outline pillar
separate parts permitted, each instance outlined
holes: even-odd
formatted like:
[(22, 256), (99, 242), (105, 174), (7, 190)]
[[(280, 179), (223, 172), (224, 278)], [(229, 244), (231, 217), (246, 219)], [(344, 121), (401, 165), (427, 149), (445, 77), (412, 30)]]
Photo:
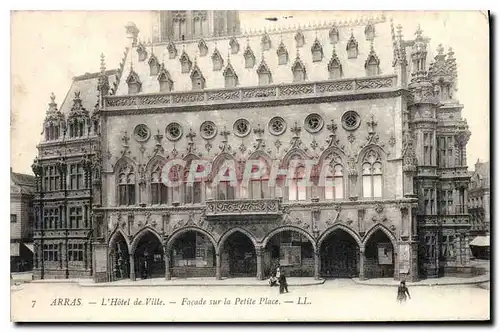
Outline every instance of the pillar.
[(257, 269), (257, 273), (256, 278), (259, 280), (263, 280), (262, 264), (262, 260), (263, 248), (259, 247), (256, 247), (255, 249), (256, 253)]
[(171, 280), (170, 265), (170, 251), (165, 245), (164, 247), (164, 252), (165, 270), (165, 280)]
[(134, 255), (132, 254), (128, 255), (131, 257), (129, 258), (130, 264), (130, 279), (131, 281), (135, 281), (136, 280), (135, 271), (135, 264)]
[(318, 249), (315, 249), (314, 254), (314, 279), (318, 280), (319, 278), (320, 280), (320, 253)]
[(216, 278), (217, 280), (221, 280), (221, 264), (220, 253), (218, 252), (216, 252)]
[(361, 247), (359, 251), (359, 280), (366, 280), (365, 275), (364, 262), (365, 264), (365, 248), (363, 247)]

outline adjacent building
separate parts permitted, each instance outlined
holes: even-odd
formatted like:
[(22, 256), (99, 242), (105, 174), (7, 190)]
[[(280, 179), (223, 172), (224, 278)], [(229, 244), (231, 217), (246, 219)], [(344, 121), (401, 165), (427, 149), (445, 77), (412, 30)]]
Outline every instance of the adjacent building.
[(32, 175), (17, 173), (11, 170), (10, 174), (11, 181), (10, 198), (10, 250), (11, 272), (22, 272), (32, 270), (33, 264), (33, 223), (34, 219), (33, 212), (33, 199), (36, 191), (35, 184), (35, 177)]
[[(126, 25), (128, 44), (118, 70), (109, 71), (101, 58), (101, 72), (76, 78), (60, 109), (52, 96), (44, 126), (44, 134), (33, 168), (37, 178), (35, 249), (36, 254), (35, 277), (40, 278), (91, 276), (97, 281), (147, 277), (268, 277), (275, 265), (280, 264), (289, 276), (415, 279), (469, 271), (469, 221), (467, 206), (470, 175), (467, 170), (466, 148), (470, 133), (461, 113), (463, 106), (456, 100), (457, 72), (454, 52), (439, 45), (435, 53), (420, 27), (413, 38), (403, 36), (402, 28), (384, 16), (268, 31), (242, 32), (237, 12), (211, 11), (153, 12), (153, 43), (141, 42), (138, 29), (132, 22)], [(246, 183), (243, 178), (245, 162), (256, 159), (267, 165), (299, 165), (289, 183), (280, 180), (269, 187), (271, 173)], [(186, 166), (174, 168), (172, 176), (183, 184), (176, 188), (164, 186), (162, 168), (171, 159), (184, 159)], [(186, 177), (186, 170), (199, 159), (211, 161), (209, 177), (200, 179)], [(227, 162), (237, 165), (236, 186), (213, 180)], [(317, 180), (325, 164), (334, 186), (324, 186)], [(312, 176), (312, 186), (300, 184), (306, 173)], [(307, 168), (311, 159), (317, 166)]]

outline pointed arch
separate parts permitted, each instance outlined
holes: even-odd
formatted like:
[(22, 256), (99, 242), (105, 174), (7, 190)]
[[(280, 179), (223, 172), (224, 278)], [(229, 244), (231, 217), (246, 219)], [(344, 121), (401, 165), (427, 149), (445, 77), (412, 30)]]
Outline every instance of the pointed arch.
[(249, 238), (253, 244), (255, 248), (257, 248), (259, 243), (257, 241), (253, 234), (252, 234), (247, 230), (239, 226), (236, 226), (229, 229), (219, 238), (218, 243), (217, 242), (219, 252), (222, 247), (227, 239), (228, 238), (235, 233), (239, 232), (243, 234)]
[(377, 198), (384, 197), (385, 186), (384, 185), (384, 175), (386, 168), (386, 155), (382, 149), (382, 148), (376, 145), (371, 144), (363, 149), (362, 150), (358, 157), (358, 173), (361, 177), (361, 193), (363, 198)]
[[(223, 152), (217, 155), (213, 160), (211, 167), (210, 174), (210, 179), (214, 179), (222, 166), (226, 160), (233, 160), (236, 166), (237, 161), (235, 157), (228, 153)], [(237, 178), (239, 176), (238, 171), (238, 167), (236, 167)]]
[(335, 26), (334, 26), (330, 29), (329, 34), (330, 43), (335, 44), (339, 42), (339, 31), (337, 27)]
[(282, 159), (281, 166), (282, 167), (287, 167), (291, 159), (296, 156), (299, 156), (300, 159), (303, 160), (311, 158), (303, 149), (298, 148), (294, 148), (290, 150), (289, 150)]
[(378, 223), (374, 225), (368, 230), (363, 238), (363, 246), (366, 246), (372, 235), (379, 230), (386, 234), (393, 246), (395, 252), (397, 248), (397, 239), (393, 233), (384, 225), (380, 224), (382, 223)]
[(141, 238), (149, 232), (150, 233), (156, 237), (160, 243), (163, 243), (162, 238), (158, 232), (153, 228), (148, 225), (148, 226), (143, 227), (141, 230), (136, 233), (132, 240), (130, 247), (130, 253), (134, 255), (135, 255), (136, 248), (138, 243), (140, 242)]
[(291, 68), (293, 76), (293, 81), (296, 82), (302, 82), (306, 80), (306, 69), (304, 64), (301, 60), (298, 54)]
[(265, 248), (269, 240), (275, 235), (284, 231), (297, 232), (299, 233), (308, 239), (311, 243), (313, 247), (313, 250), (316, 251), (317, 249), (316, 242), (312, 236), (307, 232), (301, 228), (294, 226), (289, 225), (285, 226), (281, 226), (277, 228), (276, 228), (267, 234), (263, 239), (261, 243), (262, 243), (262, 247)]
[(351, 31), (351, 35), (347, 43), (346, 48), (348, 59), (353, 59), (358, 57), (358, 43), (354, 36), (352, 32)]
[[(181, 73), (188, 73), (191, 71), (192, 63), (189, 57), (185, 51), (183, 51), (179, 59), (179, 60), (181, 64)], [(197, 67), (196, 64), (195, 67)]]
[(347, 157), (346, 155), (339, 147), (335, 146), (331, 146), (327, 148), (326, 148), (319, 157), (318, 160), (318, 164), (320, 164), (320, 165), (328, 159), (330, 155), (334, 154), (339, 156), (342, 162), (342, 164), (345, 164)]
[(259, 81), (259, 85), (268, 85), (272, 83), (272, 74), (263, 57), (256, 71), (258, 75)]
[(224, 61), (218, 49), (216, 47), (211, 57), (212, 61), (213, 69), (213, 71), (218, 71), (222, 69), (224, 64)]
[(127, 236), (124, 233), (119, 227), (118, 225), (113, 232), (111, 234), (109, 238), (108, 245), (109, 248), (112, 248), (112, 245), (117, 242), (116, 241), (120, 235), (122, 236), (126, 243), (128, 252), (130, 253), (131, 246)]
[(379, 74), (380, 72), (380, 60), (376, 54), (373, 47), (373, 43), (372, 41), (371, 49), (369, 54), (365, 62), (365, 68), (367, 77), (368, 76), (374, 76)]
[(302, 47), (305, 43), (305, 39), (303, 34), (301, 30), (297, 31), (294, 38), (296, 43), (297, 48), (298, 48)]
[(166, 69), (163, 64), (162, 64), (157, 78), (159, 82), (160, 88), (160, 92), (169, 92), (173, 90), (173, 82), (169, 73)]
[(281, 42), (277, 50), (278, 61), (278, 65), (284, 65), (288, 63), (288, 52), (283, 42)]
[(129, 164), (133, 166), (135, 170), (137, 168), (137, 164), (134, 160), (127, 156), (121, 156), (116, 162), (113, 168), (113, 172), (115, 172), (116, 173), (119, 169), (120, 168), (124, 166), (124, 164)]
[(149, 174), (151, 173), (153, 168), (155, 167), (160, 163), (161, 163), (165, 164), (167, 160), (165, 157), (159, 155), (155, 155), (149, 159), (146, 165), (146, 170), (147, 174)]
[(343, 72), (342, 65), (334, 47), (333, 49), (332, 56), (328, 64), (327, 69), (328, 67), (329, 77), (331, 79), (338, 79), (342, 78), (343, 74)]
[(247, 160), (256, 160), (260, 158), (263, 158), (269, 165), (270, 166), (272, 165), (273, 159), (268, 153), (260, 149), (253, 152), (248, 156)]
[(255, 56), (251, 48), (250, 49), (250, 45), (247, 45), (243, 55), (245, 59), (245, 68), (253, 68), (255, 65)]
[(365, 28), (364, 32), (365, 34), (366, 40), (371, 41), (375, 38), (375, 25), (374, 27), (373, 23), (369, 23)]
[(312, 46), (311, 45), (311, 50), (312, 58), (313, 62), (318, 62), (322, 61), (323, 57), (323, 48), (319, 40), (316, 38)]
[(223, 72), (223, 75), (225, 79), (225, 87), (228, 88), (233, 88), (237, 86), (238, 84), (238, 77), (232, 65), (228, 62), (227, 66), (226, 67)]
[(240, 46), (236, 38), (234, 36), (230, 38), (229, 44), (231, 51), (232, 54), (237, 54), (239, 52)]
[(174, 59), (177, 55), (177, 49), (175, 45), (172, 40), (170, 40), (167, 47), (167, 50), (169, 54), (169, 59)]
[(271, 40), (269, 36), (266, 31), (266, 33), (262, 36), (261, 41), (261, 47), (263, 51), (266, 51), (270, 49), (271, 47)]
[(358, 156), (357, 163), (361, 163), (367, 154), (372, 150), (373, 150), (379, 154), (380, 158), (380, 160), (384, 163), (387, 156), (387, 152), (379, 145), (375, 144), (372, 143), (365, 146), (359, 151)]
[(176, 230), (170, 235), (166, 244), (166, 248), (167, 252), (170, 252), (175, 241), (183, 234), (191, 231), (200, 233), (204, 235), (210, 240), (213, 245), (216, 252), (217, 253), (219, 252), (219, 248), (215, 239), (211, 234), (202, 228), (197, 226), (186, 226)]
[(198, 48), (200, 55), (200, 57), (203, 57), (207, 55), (208, 53), (208, 47), (204, 39), (202, 37), (198, 43)]
[(197, 90), (204, 89), (205, 87), (205, 79), (201, 71), (196, 63), (195, 64), (191, 73), (190, 76), (192, 83), (192, 88), (193, 90)]
[(357, 232), (348, 226), (343, 224), (337, 223), (330, 227), (325, 230), (320, 236), (317, 242), (318, 249), (322, 247), (321, 246), (325, 239), (327, 239), (334, 232), (338, 230), (344, 231), (348, 234), (353, 238), (360, 248), (364, 246), (362, 239)]
[(142, 84), (139, 76), (132, 68), (126, 80), (126, 82), (128, 86), (128, 93), (131, 94), (135, 94), (140, 92), (141, 90)]
[(151, 54), (150, 59), (149, 57), (148, 63), (150, 70), (150, 76), (154, 76), (158, 74), (160, 68), (160, 64), (155, 54)]

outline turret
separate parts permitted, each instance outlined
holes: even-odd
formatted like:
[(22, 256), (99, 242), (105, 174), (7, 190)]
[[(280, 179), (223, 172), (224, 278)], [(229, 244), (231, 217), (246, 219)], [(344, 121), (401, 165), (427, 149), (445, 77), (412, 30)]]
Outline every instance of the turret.
[(57, 105), (55, 101), (56, 96), (52, 93), (50, 97), (51, 101), (48, 105), (49, 105), (44, 122), (43, 133), (44, 131), (44, 137), (45, 141), (52, 141), (58, 139), (64, 135), (65, 127), (65, 118), (63, 114), (58, 110)]

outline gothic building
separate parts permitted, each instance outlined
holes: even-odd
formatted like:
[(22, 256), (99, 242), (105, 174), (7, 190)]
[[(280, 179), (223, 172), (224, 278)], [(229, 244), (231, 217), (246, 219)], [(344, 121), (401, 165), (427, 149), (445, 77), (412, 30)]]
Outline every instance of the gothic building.
[[(149, 276), (166, 278), (200, 276), (220, 278), (242, 276), (267, 277), (275, 264), (283, 265), (289, 276), (418, 279), (469, 270), (469, 218), (466, 205), (469, 179), (465, 156), (470, 131), (461, 114), (463, 106), (456, 100), (457, 70), (452, 49), (445, 53), (441, 44), (435, 53), (419, 27), (415, 38), (404, 37), (401, 26), (382, 16), (352, 21), (340, 21), (268, 31), (240, 32), (236, 12), (155, 12), (153, 43), (139, 41), (139, 30), (132, 22), (125, 26), (129, 42), (118, 70), (106, 72), (103, 60), (101, 72), (76, 78), (60, 110), (53, 99), (49, 106), (38, 156), (33, 167), (37, 177), (36, 278), (91, 276), (97, 281), (141, 278), (145, 270)], [(259, 160), (268, 165), (278, 162), (282, 169), (293, 163), (299, 165), (289, 183), (280, 179), (270, 187), (271, 173), (246, 183), (242, 176), (247, 160)], [(186, 166), (175, 168), (172, 176), (182, 183), (178, 187), (167, 187), (163, 182), (162, 166), (170, 159), (184, 159)], [(185, 177), (190, 165), (200, 159), (212, 161), (209, 177), (201, 179)], [(213, 180), (226, 162), (237, 164), (237, 186)], [(327, 167), (332, 186), (323, 186), (318, 180), (321, 166), (307, 167), (310, 160)], [(311, 173), (312, 185), (304, 187), (300, 179)]]
[(490, 234), (490, 162), (481, 162), (478, 160), (475, 165), (475, 169), (471, 174), (471, 179), (469, 189), (469, 199), (468, 203), (471, 222), (471, 234), (476, 235), (483, 235)]

